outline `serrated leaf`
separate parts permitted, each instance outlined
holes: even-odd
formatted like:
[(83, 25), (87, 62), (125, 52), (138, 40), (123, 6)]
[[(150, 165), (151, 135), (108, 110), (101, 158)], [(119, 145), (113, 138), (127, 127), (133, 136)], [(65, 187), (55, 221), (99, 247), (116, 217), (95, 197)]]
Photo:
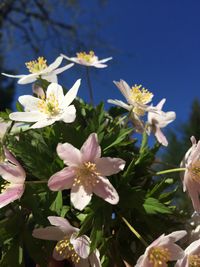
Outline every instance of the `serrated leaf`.
[(156, 213), (168, 214), (172, 213), (172, 211), (158, 200), (154, 198), (150, 197), (151, 198), (147, 198), (144, 203), (143, 206), (147, 214), (158, 214)]

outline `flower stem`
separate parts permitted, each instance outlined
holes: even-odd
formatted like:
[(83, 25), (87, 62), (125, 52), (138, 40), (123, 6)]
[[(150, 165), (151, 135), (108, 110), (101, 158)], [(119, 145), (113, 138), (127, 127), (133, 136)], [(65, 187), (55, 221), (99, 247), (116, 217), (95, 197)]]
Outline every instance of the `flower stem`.
[(40, 184), (49, 182), (45, 180), (43, 181), (25, 181), (26, 184)]
[(135, 229), (122, 215), (121, 218), (131, 231), (141, 242), (145, 247), (148, 247), (148, 244), (147, 243), (142, 237)]
[(186, 168), (173, 168), (175, 169), (170, 169), (162, 171), (156, 172), (155, 174), (157, 175), (169, 173), (176, 172), (186, 171)]
[(90, 104), (94, 105), (93, 91), (89, 72), (89, 67), (86, 67), (86, 76), (88, 85), (89, 93), (90, 100)]

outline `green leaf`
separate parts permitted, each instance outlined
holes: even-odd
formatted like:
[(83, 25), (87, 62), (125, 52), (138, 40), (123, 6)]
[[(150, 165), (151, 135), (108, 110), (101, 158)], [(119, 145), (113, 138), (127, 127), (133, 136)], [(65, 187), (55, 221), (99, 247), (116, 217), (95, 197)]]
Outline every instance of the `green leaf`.
[(63, 201), (62, 197), (62, 193), (60, 190), (57, 194), (56, 198), (55, 199), (51, 205), (50, 208), (51, 211), (55, 211), (59, 216), (60, 214), (62, 209)]
[(168, 214), (172, 213), (172, 211), (158, 200), (154, 198), (150, 197), (151, 198), (147, 198), (144, 203), (143, 206), (147, 214), (155, 214), (159, 213), (166, 214), (166, 213)]

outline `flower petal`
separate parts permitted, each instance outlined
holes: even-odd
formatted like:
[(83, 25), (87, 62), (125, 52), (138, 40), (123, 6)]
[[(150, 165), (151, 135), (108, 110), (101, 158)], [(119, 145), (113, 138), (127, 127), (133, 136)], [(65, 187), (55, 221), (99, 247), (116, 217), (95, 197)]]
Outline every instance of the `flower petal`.
[(170, 255), (170, 259), (171, 261), (175, 261), (180, 259), (184, 257), (184, 253), (183, 249), (179, 246), (173, 243), (174, 244), (172, 244), (169, 246), (166, 247), (168, 248)]
[(101, 267), (100, 259), (100, 255), (98, 250), (96, 248), (93, 253), (90, 254), (89, 258), (90, 266), (93, 267)]
[(74, 121), (76, 117), (76, 110), (74, 105), (72, 105), (68, 106), (67, 108), (65, 108), (64, 112), (60, 118), (60, 120), (64, 121), (66, 123), (70, 123)]
[(114, 100), (110, 99), (109, 98), (107, 102), (121, 107), (129, 111), (133, 108), (131, 105), (128, 105), (122, 101), (116, 99)]
[(98, 158), (95, 162), (97, 169), (98, 172), (103, 176), (109, 176), (113, 174), (115, 174), (119, 172), (124, 169), (125, 163), (125, 161), (119, 158), (103, 157), (102, 158)]
[(73, 233), (78, 231), (78, 229), (74, 227), (69, 223), (67, 219), (61, 217), (55, 216), (49, 216), (48, 219), (51, 224), (52, 225), (53, 225), (59, 228), (63, 233), (68, 235), (68, 237), (72, 235)]
[(49, 226), (45, 228), (42, 228), (34, 229), (32, 233), (33, 237), (40, 239), (47, 240), (52, 240), (57, 241), (61, 240), (64, 236), (64, 232), (60, 229), (57, 227), (53, 226)]
[(15, 75), (4, 73), (0, 73), (3, 75), (7, 77), (16, 78), (22, 78), (27, 75), (24, 74), (23, 76), (23, 74), (21, 75)]
[(64, 98), (62, 104), (61, 102), (61, 107), (64, 108), (70, 105), (75, 98), (76, 96), (81, 83), (81, 79), (78, 79), (74, 84), (72, 87), (67, 93)]
[(99, 145), (97, 135), (96, 133), (93, 133), (89, 135), (89, 136), (82, 146), (80, 150), (83, 156), (83, 161), (86, 162), (95, 162), (93, 161), (101, 156), (101, 147)]
[(38, 73), (34, 73), (32, 74), (24, 75), (23, 77), (18, 80), (18, 84), (26, 84), (31, 83), (35, 81), (36, 81), (36, 80), (38, 77)]
[(31, 122), (35, 122), (43, 119), (46, 118), (46, 115), (40, 112), (36, 111), (31, 111), (33, 112), (16, 112), (10, 113), (9, 118), (12, 120), (20, 121)]
[(159, 143), (163, 145), (164, 146), (168, 146), (168, 142), (165, 136), (159, 127), (156, 127), (155, 134), (155, 136)]
[(108, 66), (106, 64), (102, 64), (98, 62), (90, 65), (97, 68), (105, 68)]
[(89, 203), (91, 199), (92, 195), (91, 189), (90, 191), (87, 187), (87, 189), (82, 186), (79, 186), (77, 185), (72, 187), (70, 197), (72, 203), (76, 209), (83, 210)]
[(51, 176), (48, 182), (48, 187), (53, 191), (57, 191), (71, 188), (73, 184), (75, 176), (75, 173), (73, 169), (68, 167), (67, 167), (62, 170), (58, 172)]
[(68, 64), (63, 67), (59, 68), (55, 70), (54, 69), (54, 74), (56, 74), (56, 75), (61, 73), (70, 68), (74, 66), (74, 63), (69, 63), (71, 64)]
[(76, 166), (82, 163), (82, 156), (79, 150), (72, 145), (68, 143), (63, 143), (65, 144), (58, 144), (57, 149), (57, 153), (62, 160), (63, 160), (66, 165), (72, 166)]
[(108, 61), (114, 59), (111, 57), (109, 57), (98, 61), (98, 63), (104, 63)]
[(38, 109), (39, 103), (41, 103), (41, 99), (35, 97), (30, 95), (22, 95), (24, 96), (20, 96), (18, 100), (19, 100), (20, 104), (25, 108), (23, 109), (27, 112), (32, 111), (37, 111)]
[(51, 98), (53, 94), (53, 97), (54, 95), (57, 101), (58, 101), (59, 105), (60, 107), (60, 105), (63, 101), (64, 97), (62, 85), (61, 87), (60, 85), (56, 83), (52, 83), (47, 87), (46, 98)]
[(13, 185), (13, 184), (11, 185), (4, 190), (6, 191), (3, 191), (0, 195), (0, 208), (1, 208), (18, 199), (21, 197), (24, 191), (24, 186), (23, 184)]
[(84, 259), (88, 258), (90, 251), (90, 241), (88, 237), (84, 235), (77, 238), (76, 238), (72, 235), (72, 236), (70, 240), (71, 244), (73, 244), (74, 249), (79, 256)]
[(100, 177), (99, 175), (98, 180), (99, 182), (93, 187), (93, 191), (96, 195), (100, 197), (111, 204), (117, 204), (119, 201), (119, 196), (117, 192), (110, 182), (109, 181), (109, 180), (104, 177)]
[(37, 122), (30, 127), (30, 128), (34, 129), (41, 128), (51, 125), (56, 121), (56, 118), (44, 118), (44, 119)]
[(62, 56), (58, 56), (53, 63), (52, 63), (41, 73), (50, 72), (51, 72), (59, 67), (62, 62), (63, 58)]
[(0, 166), (0, 174), (4, 180), (5, 180), (11, 183), (22, 184), (24, 183), (25, 177), (25, 173), (22, 169), (17, 166), (14, 165), (10, 163), (1, 163)]
[(49, 72), (51, 73), (46, 73), (41, 75), (41, 78), (49, 82), (50, 83), (58, 83), (57, 75), (53, 72)]

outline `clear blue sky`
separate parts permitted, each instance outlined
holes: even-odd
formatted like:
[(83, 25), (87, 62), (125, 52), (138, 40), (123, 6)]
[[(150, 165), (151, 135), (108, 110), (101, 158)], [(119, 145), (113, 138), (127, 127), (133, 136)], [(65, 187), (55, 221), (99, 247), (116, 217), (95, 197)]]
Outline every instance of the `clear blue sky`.
[[(174, 110), (177, 114), (177, 122), (182, 122), (187, 119), (190, 109), (192, 101), (195, 97), (199, 98), (200, 86), (200, 0), (194, 0), (108, 0), (108, 4), (101, 8), (97, 7), (92, 0), (83, 1), (83, 7), (85, 11), (78, 20), (90, 28), (90, 22), (96, 19), (101, 25), (95, 34), (105, 40), (105, 47), (108, 46), (108, 50), (104, 49), (97, 49), (100, 58), (113, 56), (113, 60), (108, 63), (109, 67), (105, 69), (96, 70), (91, 70), (95, 98), (97, 103), (101, 100), (105, 101), (109, 98), (117, 98), (122, 100), (123, 98), (112, 82), (114, 80), (124, 79), (131, 85), (140, 83), (155, 94), (153, 102), (155, 104), (162, 98), (167, 98), (165, 110)], [(70, 87), (77, 78), (83, 77), (84, 69), (77, 65), (76, 67), (61, 75), (65, 80), (59, 79), (60, 83)], [(30, 59), (22, 55), (23, 51), (20, 47), (9, 53), (9, 60), (7, 65), (13, 64), (19, 57), (22, 64)], [(80, 91), (80, 95), (86, 99), (88, 95), (83, 81), (83, 85)], [(17, 91), (17, 95), (27, 93), (27, 88), (20, 86)], [(49, 63), (60, 53), (52, 54), (48, 54), (48, 48), (44, 54), (49, 56)], [(21, 64), (18, 73), (20, 74), (26, 71)], [(61, 10), (55, 15), (65, 18)], [(88, 50), (94, 49), (89, 44)]]

